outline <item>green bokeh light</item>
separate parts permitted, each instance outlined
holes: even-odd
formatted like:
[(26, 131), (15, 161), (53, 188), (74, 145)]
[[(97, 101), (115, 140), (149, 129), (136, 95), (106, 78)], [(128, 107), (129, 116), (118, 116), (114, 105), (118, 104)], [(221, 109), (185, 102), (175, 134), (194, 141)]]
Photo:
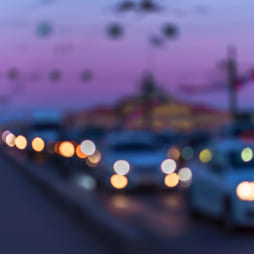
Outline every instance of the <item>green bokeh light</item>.
[(253, 152), (251, 148), (247, 147), (243, 149), (241, 153), (241, 157), (244, 162), (248, 162), (252, 160), (253, 158)]

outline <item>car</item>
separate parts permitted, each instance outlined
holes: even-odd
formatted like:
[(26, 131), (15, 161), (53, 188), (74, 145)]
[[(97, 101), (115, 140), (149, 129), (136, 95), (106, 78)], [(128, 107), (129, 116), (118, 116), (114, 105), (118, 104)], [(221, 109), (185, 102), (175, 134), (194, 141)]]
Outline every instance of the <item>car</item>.
[[(104, 142), (102, 166), (104, 170), (104, 182), (106, 187), (114, 187), (117, 189), (127, 188), (125, 189), (134, 189), (143, 186), (163, 186), (164, 184), (163, 180), (165, 175), (161, 169), (161, 164), (166, 157), (167, 153), (154, 134), (148, 131), (118, 131), (110, 134), (106, 137)], [(122, 182), (122, 185), (118, 186), (117, 182)]]
[(223, 219), (225, 228), (232, 229), (238, 226), (254, 226), (254, 170), (253, 145), (236, 139), (221, 140), (213, 142), (209, 147), (201, 152), (199, 157), (200, 161), (196, 160), (188, 164), (192, 171), (192, 184), (188, 191), (188, 200), (190, 213), (193, 215), (203, 214)]
[(54, 147), (55, 143), (61, 140), (63, 136), (62, 119), (62, 115), (60, 111), (54, 110), (35, 110), (32, 114), (28, 125), (27, 134), (27, 139), (28, 143), (27, 150), (27, 155), (32, 159), (42, 159), (50, 158), (54, 153)]

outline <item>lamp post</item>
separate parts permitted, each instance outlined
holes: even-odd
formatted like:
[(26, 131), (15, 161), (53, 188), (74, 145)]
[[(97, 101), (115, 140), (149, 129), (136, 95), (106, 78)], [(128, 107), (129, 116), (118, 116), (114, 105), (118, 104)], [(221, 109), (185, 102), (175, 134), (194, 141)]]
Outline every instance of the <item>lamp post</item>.
[(227, 70), (229, 86), (228, 88), (229, 94), (229, 110), (232, 117), (233, 121), (236, 121), (237, 119), (238, 109), (237, 90), (238, 77), (237, 70), (237, 63), (236, 48), (233, 46), (229, 46), (228, 49), (227, 69)]

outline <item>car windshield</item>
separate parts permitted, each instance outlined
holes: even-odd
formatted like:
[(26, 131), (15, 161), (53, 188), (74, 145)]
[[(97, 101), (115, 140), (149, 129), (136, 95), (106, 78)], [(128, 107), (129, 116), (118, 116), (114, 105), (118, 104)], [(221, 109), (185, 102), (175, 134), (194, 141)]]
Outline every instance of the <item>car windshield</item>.
[(38, 130), (56, 130), (60, 129), (60, 125), (57, 123), (37, 123), (33, 125), (33, 129)]
[(133, 143), (117, 144), (111, 147), (112, 150), (116, 152), (139, 152), (154, 151), (158, 149), (159, 149), (159, 145), (157, 144), (144, 143), (140, 143), (136, 142), (138, 143)]
[(237, 170), (242, 169), (254, 169), (254, 160), (251, 155), (247, 156), (245, 160), (242, 157), (242, 151), (234, 151), (229, 153), (229, 159), (233, 167), (233, 169)]

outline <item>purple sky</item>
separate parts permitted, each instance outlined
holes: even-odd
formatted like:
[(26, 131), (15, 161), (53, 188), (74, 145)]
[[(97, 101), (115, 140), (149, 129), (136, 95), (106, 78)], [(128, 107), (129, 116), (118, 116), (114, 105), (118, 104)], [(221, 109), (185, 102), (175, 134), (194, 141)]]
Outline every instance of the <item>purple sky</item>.
[[(11, 92), (11, 84), (6, 80), (5, 73), (10, 67), (17, 67), (22, 73), (22, 79), (25, 83), (25, 90), (21, 93), (12, 96), (10, 106), (0, 106), (0, 114), (18, 115), (22, 110), (28, 112), (32, 109), (43, 107), (49, 108), (54, 107), (67, 110), (84, 108), (99, 103), (113, 103), (122, 96), (137, 92), (137, 83), (144, 69), (152, 66), (157, 79), (164, 88), (181, 99), (197, 103), (204, 102), (222, 108), (227, 108), (227, 98), (226, 93), (216, 93), (211, 95), (191, 96), (181, 95), (177, 89), (177, 85), (184, 82), (189, 83), (210, 82), (216, 80), (223, 80), (225, 76), (221, 70), (216, 69), (216, 63), (226, 56), (226, 48), (228, 44), (235, 44), (238, 49), (238, 58), (240, 66), (240, 72), (244, 72), (253, 66), (254, 61), (253, 56), (254, 41), (253, 30), (254, 19), (253, 12), (254, 4), (252, 0), (233, 0), (229, 1), (213, 0), (189, 0), (167, 1), (157, 0), (158, 4), (165, 6), (165, 11), (156, 14), (144, 15), (139, 13), (117, 14), (112, 9), (117, 0), (99, 0), (94, 1), (74, 0), (13, 0), (1, 2), (0, 11), (0, 33), (1, 37), (0, 46), (0, 80), (2, 87), (0, 95)], [(162, 49), (151, 49), (148, 39), (151, 35), (159, 35), (161, 27), (166, 22), (172, 22), (178, 24), (180, 31), (180, 37), (175, 41), (168, 41)], [(106, 26), (112, 22), (118, 22), (124, 25), (125, 35), (121, 40), (115, 41), (109, 39), (106, 35)], [(250, 85), (240, 92), (239, 97), (241, 108), (254, 108), (252, 96), (254, 89), (254, 83)], [(43, 21), (50, 21), (54, 30), (50, 38), (40, 38), (35, 32), (37, 24)], [(47, 76), (49, 71), (56, 67), (63, 71), (63, 79), (58, 83), (49, 83)], [(91, 69), (94, 73), (95, 77), (93, 81), (83, 85), (78, 78), (79, 73), (86, 68)], [(27, 81), (27, 76), (32, 72), (38, 72), (41, 77), (41, 81), (36, 83)], [(69, 51), (64, 53), (57, 53), (56, 49), (60, 45), (70, 47)]]

